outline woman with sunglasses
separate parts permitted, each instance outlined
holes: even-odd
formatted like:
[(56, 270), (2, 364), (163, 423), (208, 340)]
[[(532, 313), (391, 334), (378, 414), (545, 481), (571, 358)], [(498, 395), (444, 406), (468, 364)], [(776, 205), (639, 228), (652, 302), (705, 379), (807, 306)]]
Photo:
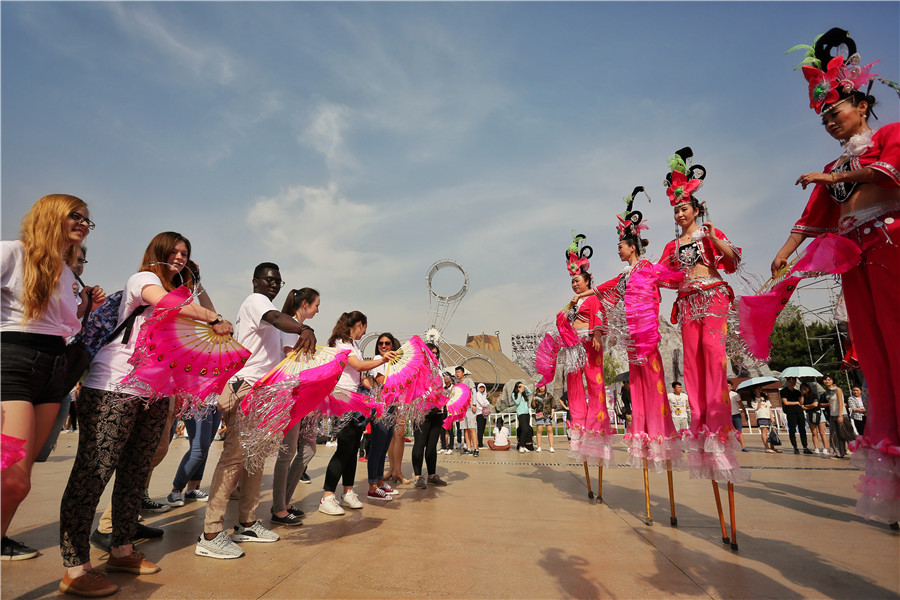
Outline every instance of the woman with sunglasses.
[(93, 227), (85, 201), (70, 195), (56, 194), (43, 197), (34, 204), (22, 221), (20, 239), (13, 241), (2, 241), (2, 300), (0, 306), (0, 364), (2, 371), (0, 394), (2, 417), (0, 428), (2, 435), (24, 440), (25, 458), (3, 470), (0, 476), (0, 512), (2, 516), (2, 560), (22, 560), (35, 557), (39, 551), (6, 537), (8, 527), (18, 507), (29, 493), (31, 472), (36, 456), (46, 441), (59, 411), (60, 403), (70, 390), (65, 389), (66, 361), (65, 356), (66, 339), (80, 331), (82, 318), (89, 302), (94, 309), (105, 302), (105, 294), (100, 287), (87, 287), (81, 290), (69, 265), (74, 263), (80, 246)]
[[(369, 489), (367, 493), (368, 500), (381, 501), (390, 501), (398, 492), (385, 482), (384, 471), (385, 461), (391, 444), (394, 438), (394, 431), (399, 428), (392, 421), (389, 425), (384, 418), (375, 418), (374, 409), (370, 418), (371, 426), (371, 441), (367, 465)], [(376, 353), (380, 357), (399, 349), (400, 343), (392, 334), (387, 332), (381, 334), (376, 343)], [(370, 370), (368, 374), (378, 384), (383, 384), (387, 363), (383, 363), (374, 369)], [(394, 417), (394, 413), (390, 413), (384, 416)], [(389, 411), (396, 411), (396, 407), (392, 407)], [(405, 424), (398, 429), (405, 428)]]

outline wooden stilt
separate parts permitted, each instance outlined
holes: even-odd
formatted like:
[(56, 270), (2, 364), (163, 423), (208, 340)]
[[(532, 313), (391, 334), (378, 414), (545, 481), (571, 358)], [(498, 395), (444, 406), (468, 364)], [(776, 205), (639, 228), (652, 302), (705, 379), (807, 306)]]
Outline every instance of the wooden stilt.
[(598, 468), (598, 487), (597, 500), (599, 504), (603, 502), (602, 496), (603, 474), (603, 467), (601, 464)]
[(652, 520), (650, 502), (649, 479), (648, 467), (646, 458), (643, 458), (643, 465), (644, 486), (645, 496), (645, 503), (646, 511), (645, 524), (652, 527)]
[(721, 528), (722, 540), (724, 544), (729, 544), (730, 540), (727, 534), (726, 526), (723, 513), (718, 484), (715, 480), (711, 481), (713, 487), (717, 510)]
[(731, 529), (731, 541), (730, 548), (734, 551), (738, 551), (738, 545), (736, 540), (735, 511), (734, 487), (732, 482), (728, 482), (727, 486), (728, 490), (728, 494)]
[(667, 473), (669, 494), (670, 506), (670, 524), (673, 526), (677, 526), (677, 518), (675, 514), (674, 489), (673, 480), (673, 475), (671, 469), (671, 462), (670, 459), (667, 463)]
[(585, 474), (588, 490), (588, 499), (594, 499), (594, 494), (592, 490), (587, 460), (583, 464), (584, 468)]

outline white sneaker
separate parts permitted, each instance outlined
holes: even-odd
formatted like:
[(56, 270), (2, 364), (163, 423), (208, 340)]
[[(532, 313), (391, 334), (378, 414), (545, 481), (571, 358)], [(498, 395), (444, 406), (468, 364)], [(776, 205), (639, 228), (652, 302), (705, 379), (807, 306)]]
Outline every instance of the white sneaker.
[(341, 501), (341, 505), (346, 506), (350, 508), (359, 509), (363, 508), (363, 505), (354, 491), (351, 490), (345, 493)]
[(542, 448), (541, 447), (537, 447), (535, 451), (538, 452), (542, 452)]
[(212, 540), (206, 540), (202, 534), (198, 539), (195, 549), (195, 555), (221, 559), (231, 559), (243, 557), (244, 553), (223, 530)]
[(324, 514), (334, 516), (343, 515), (346, 513), (339, 504), (335, 495), (331, 495), (321, 499), (318, 511)]
[(261, 521), (257, 520), (251, 527), (245, 527), (240, 524), (235, 525), (234, 531), (230, 536), (234, 542), (261, 542), (268, 543), (275, 542), (280, 540), (280, 536), (276, 533), (267, 529), (263, 526)]
[(550, 449), (549, 447), (549, 452), (551, 453), (555, 453), (555, 449), (551, 447)]
[(821, 449), (817, 448), (815, 448), (814, 451), (815, 454), (819, 454), (821, 453)]
[(519, 448), (519, 453), (520, 453), (524, 454), (526, 451), (527, 450), (523, 447), (521, 448)]
[(523, 451), (524, 449), (525, 453), (528, 453), (532, 451), (525, 447), (523, 447)]

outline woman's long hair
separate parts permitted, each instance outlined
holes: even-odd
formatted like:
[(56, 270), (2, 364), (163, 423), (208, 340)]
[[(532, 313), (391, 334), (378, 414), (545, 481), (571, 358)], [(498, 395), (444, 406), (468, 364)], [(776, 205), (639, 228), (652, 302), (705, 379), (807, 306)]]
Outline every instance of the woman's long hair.
[(287, 296), (283, 305), (282, 312), (292, 317), (295, 317), (297, 310), (301, 307), (303, 303), (312, 304), (320, 295), (318, 291), (312, 288), (307, 287), (298, 289), (292, 289)]
[(359, 311), (344, 312), (339, 318), (328, 341), (329, 347), (334, 347), (337, 341), (349, 342), (352, 341), (350, 331), (356, 324), (360, 323), (367, 324), (367, 317)]
[(22, 222), (20, 239), (24, 247), (23, 280), (23, 291), (20, 300), (24, 307), (24, 322), (26, 323), (40, 316), (46, 309), (55, 291), (64, 268), (77, 254), (77, 247), (73, 245), (67, 248), (66, 220), (71, 212), (86, 212), (87, 204), (82, 200), (74, 196), (63, 194), (52, 194), (39, 199), (24, 217)]
[[(145, 251), (140, 267), (139, 272), (148, 271), (152, 272), (158, 276), (167, 292), (171, 291), (183, 284), (193, 291), (195, 280), (199, 280), (190, 267), (191, 245), (189, 240), (179, 233), (170, 231), (157, 234), (151, 241)], [(169, 257), (179, 242), (184, 242), (187, 248), (188, 254), (185, 267), (169, 281), (167, 271), (168, 267), (167, 262)]]

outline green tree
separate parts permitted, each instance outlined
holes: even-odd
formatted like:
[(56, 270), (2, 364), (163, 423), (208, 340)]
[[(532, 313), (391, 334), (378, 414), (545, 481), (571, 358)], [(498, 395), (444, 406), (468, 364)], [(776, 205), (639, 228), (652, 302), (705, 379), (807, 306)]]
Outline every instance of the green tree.
[(614, 356), (608, 353), (604, 353), (604, 380), (607, 385), (611, 385), (618, 374), (624, 371), (627, 367), (622, 365)]
[(771, 338), (772, 344), (768, 366), (775, 371), (781, 371), (788, 367), (806, 365), (813, 366), (823, 373), (832, 373), (839, 370), (841, 358), (838, 334), (834, 323), (812, 323), (804, 325), (800, 309), (796, 305), (788, 304), (778, 317)]

